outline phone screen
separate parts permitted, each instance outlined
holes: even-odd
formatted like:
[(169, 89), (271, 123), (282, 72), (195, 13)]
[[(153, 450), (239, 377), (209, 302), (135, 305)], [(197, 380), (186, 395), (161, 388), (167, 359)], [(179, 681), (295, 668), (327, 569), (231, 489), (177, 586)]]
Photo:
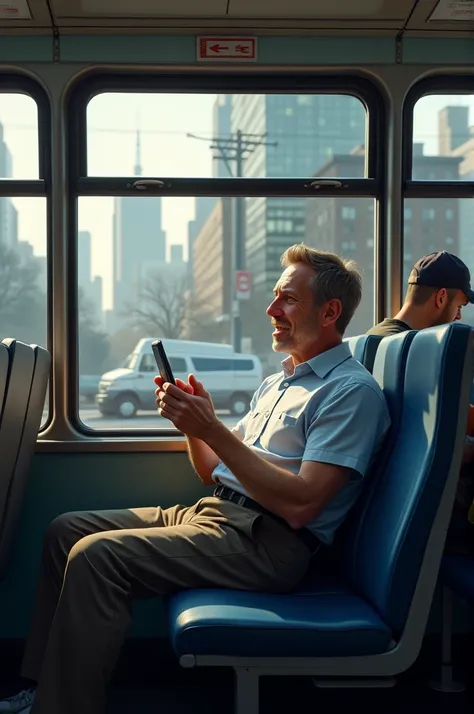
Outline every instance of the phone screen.
[(157, 340), (152, 343), (152, 348), (155, 358), (160, 376), (164, 379), (164, 381), (175, 385), (175, 380), (164, 348), (161, 340)]

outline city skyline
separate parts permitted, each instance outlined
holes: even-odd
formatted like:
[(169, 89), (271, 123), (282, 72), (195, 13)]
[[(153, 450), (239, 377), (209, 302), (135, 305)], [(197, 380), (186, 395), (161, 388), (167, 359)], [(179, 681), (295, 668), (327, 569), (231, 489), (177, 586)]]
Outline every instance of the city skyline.
[[(131, 101), (119, 94), (115, 95), (100, 95), (89, 106), (89, 172), (96, 175), (130, 175), (134, 164), (135, 140), (138, 120), (142, 139), (143, 175), (212, 176), (213, 168), (212, 154), (207, 143), (186, 138), (186, 132), (212, 136), (212, 117), (216, 95), (140, 95)], [(12, 178), (38, 178), (37, 149), (38, 145), (36, 105), (31, 98), (23, 95), (8, 95), (8, 101), (0, 101), (0, 120), (4, 128), (4, 138), (12, 155)], [(112, 221), (114, 198), (80, 198), (79, 203), (79, 230), (91, 232), (92, 277), (99, 275), (104, 281), (104, 309), (111, 308), (112, 288)], [(415, 109), (415, 142), (423, 142), (425, 155), (437, 155), (438, 111), (447, 105), (470, 106), (469, 125), (474, 125), (474, 97), (458, 95), (454, 97), (434, 96), (422, 98)], [(18, 239), (32, 244), (36, 256), (44, 255), (46, 243), (45, 199), (14, 198), (13, 203), (18, 211)], [(185, 259), (187, 255), (188, 222), (194, 219), (194, 198), (163, 198), (162, 203), (162, 228), (168, 235), (168, 261), (171, 245), (182, 245)], [(147, 107), (143, 106), (143, 97), (147, 98)], [(130, 172), (124, 172), (124, 166), (130, 166)], [(165, 100), (167, 112), (163, 111)]]

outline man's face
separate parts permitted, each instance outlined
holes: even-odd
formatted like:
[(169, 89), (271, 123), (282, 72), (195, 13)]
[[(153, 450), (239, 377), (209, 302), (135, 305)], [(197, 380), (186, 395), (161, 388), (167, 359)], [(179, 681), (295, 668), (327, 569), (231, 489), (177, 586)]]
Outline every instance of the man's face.
[(267, 309), (267, 314), (271, 319), (274, 330), (272, 337), (274, 351), (287, 353), (296, 356), (307, 353), (318, 339), (321, 331), (320, 320), (322, 309), (315, 305), (312, 284), (315, 274), (311, 267), (302, 263), (298, 263), (285, 269), (274, 289), (275, 298)]
[(466, 295), (460, 290), (456, 291), (455, 295), (450, 298), (449, 294), (444, 288), (436, 293), (435, 298), (436, 311), (433, 318), (433, 326), (439, 325), (461, 320), (462, 316), (462, 309), (468, 302)]

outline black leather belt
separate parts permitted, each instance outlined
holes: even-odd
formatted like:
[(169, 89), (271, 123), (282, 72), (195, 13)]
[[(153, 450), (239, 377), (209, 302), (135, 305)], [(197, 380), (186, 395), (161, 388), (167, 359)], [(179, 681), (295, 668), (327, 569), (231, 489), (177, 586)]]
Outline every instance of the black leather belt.
[(312, 554), (316, 552), (321, 547), (321, 541), (307, 528), (297, 529), (299, 530), (292, 529), (286, 521), (263, 507), (256, 501), (246, 496), (227, 487), (220, 485), (215, 490), (213, 495), (218, 498), (236, 503), (238, 505), (271, 517), (289, 530), (305, 544)]

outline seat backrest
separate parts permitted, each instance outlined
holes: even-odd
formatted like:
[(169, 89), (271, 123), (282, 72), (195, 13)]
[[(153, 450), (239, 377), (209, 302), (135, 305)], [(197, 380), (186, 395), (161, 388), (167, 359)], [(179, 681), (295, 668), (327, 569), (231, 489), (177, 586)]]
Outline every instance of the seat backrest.
[[(29, 471), (37, 437), (41, 424), (50, 370), (51, 361), (49, 352), (43, 348), (32, 344), (30, 348), (33, 358), (33, 370), (23, 426), (18, 445), (17, 456), (7, 485), (8, 472), (2, 473), (0, 512), (0, 580), (5, 576), (12, 552), (14, 541), (18, 530), (20, 515), (26, 489)], [(17, 350), (20, 343), (16, 343), (15, 352), (18, 356)]]
[(364, 557), (363, 540), (367, 535), (365, 528), (365, 521), (370, 511), (370, 505), (379, 481), (394, 447), (399, 432), (404, 396), (406, 365), (410, 347), (416, 331), (408, 331), (383, 338), (379, 343), (373, 369), (373, 375), (383, 391), (389, 409), (391, 420), (391, 425), (381, 450), (377, 456), (370, 472), (367, 476), (367, 483), (359, 499), (351, 510), (338, 538), (341, 545), (341, 554), (343, 566), (346, 575), (350, 580), (355, 581), (357, 572), (366, 565), (360, 562), (360, 557)]
[(361, 335), (343, 340), (348, 343), (354, 358), (358, 360), (369, 372), (372, 372), (373, 367), (378, 347), (382, 337), (378, 335)]
[[(350, 573), (355, 588), (377, 608), (386, 623), (395, 631), (400, 631), (417, 607), (415, 630), (421, 623), (424, 629), (437, 577), (461, 462), (467, 415), (473, 353), (472, 333), (468, 326), (453, 323), (416, 332), (409, 347), (404, 384), (403, 403), (398, 433), (386, 466), (377, 482), (358, 534), (357, 566)], [(387, 338), (387, 356), (391, 349), (389, 340), (401, 350), (404, 334)]]

